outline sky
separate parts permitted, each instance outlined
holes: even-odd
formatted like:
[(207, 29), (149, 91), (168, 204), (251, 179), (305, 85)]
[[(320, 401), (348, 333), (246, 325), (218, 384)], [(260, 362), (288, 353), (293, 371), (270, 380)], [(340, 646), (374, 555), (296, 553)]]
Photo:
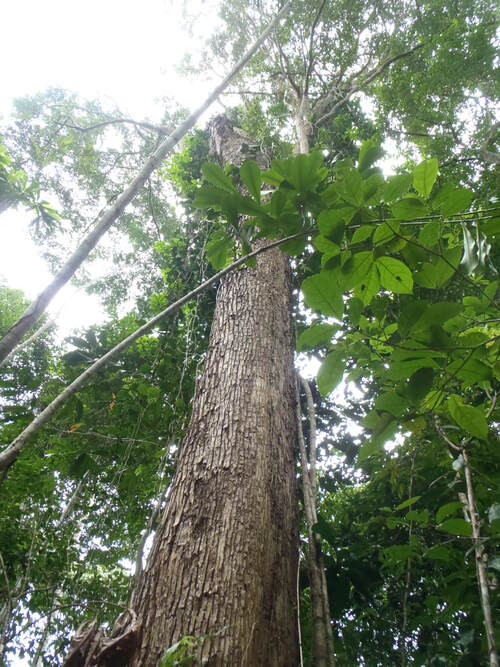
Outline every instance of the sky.
[[(197, 107), (211, 90), (212, 82), (208, 80), (193, 82), (179, 77), (175, 67), (185, 52), (195, 52), (199, 47), (201, 36), (209, 33), (215, 24), (209, 2), (189, 2), (190, 10), (197, 6), (201, 13), (187, 18), (195, 19), (190, 34), (183, 28), (183, 2), (178, 0), (146, 0), (142, 3), (132, 0), (18, 0), (2, 3), (2, 25), (10, 29), (2, 30), (2, 47), (4, 62), (0, 92), (0, 127), (7, 124), (13, 98), (38, 93), (50, 87), (59, 87), (74, 91), (84, 98), (100, 100), (119, 107), (124, 114), (140, 120), (147, 118), (158, 122), (163, 112), (162, 98), (169, 95), (191, 110)], [(30, 236), (28, 227), (33, 215), (20, 209), (7, 211), (0, 215), (0, 276), (10, 287), (22, 289), (29, 298), (34, 298), (52, 277)], [(103, 321), (105, 314), (97, 299), (68, 284), (48, 309), (59, 326), (61, 336), (67, 335), (72, 329)], [(75, 248), (67, 247), (68, 255)]]

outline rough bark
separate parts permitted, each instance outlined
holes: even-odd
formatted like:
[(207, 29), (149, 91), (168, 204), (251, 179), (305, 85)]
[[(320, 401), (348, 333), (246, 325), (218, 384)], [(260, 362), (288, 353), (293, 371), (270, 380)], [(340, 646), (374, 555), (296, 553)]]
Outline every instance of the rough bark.
[(96, 361), (72, 382), (63, 389), (60, 393), (5, 449), (0, 452), (0, 472), (5, 473), (0, 479), (0, 485), (9, 467), (14, 463), (28, 442), (32, 440), (42, 428), (66, 402), (73, 395), (83, 388), (94, 375), (110, 361), (147, 333), (165, 317), (176, 311), (183, 305), (207, 289), (233, 270), (243, 265), (250, 259), (289, 240), (296, 238), (303, 234), (297, 234), (260, 246), (247, 255), (236, 260), (228, 267), (220, 271), (156, 315), (130, 335), (115, 346)]
[[(198, 656), (202, 664), (253, 667), (294, 667), (297, 663), (296, 587), (298, 528), (295, 459), (296, 431), (290, 272), (287, 259), (277, 248), (258, 257), (256, 269), (244, 269), (227, 276), (219, 288), (209, 348), (194, 400), (190, 426), (179, 456), (176, 476), (135, 603), (140, 630), (138, 648), (131, 664), (135, 667), (155, 666), (166, 649), (184, 636), (204, 637)], [(222, 160), (238, 165), (247, 157), (250, 143), (223, 118), (213, 124), (213, 145)]]

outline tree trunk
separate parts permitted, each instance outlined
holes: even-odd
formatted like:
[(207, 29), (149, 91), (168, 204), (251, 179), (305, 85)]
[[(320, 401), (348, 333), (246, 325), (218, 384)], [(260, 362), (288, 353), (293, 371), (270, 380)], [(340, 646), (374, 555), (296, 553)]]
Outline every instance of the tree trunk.
[[(256, 269), (244, 269), (228, 275), (219, 288), (208, 352), (195, 396), (190, 426), (179, 456), (177, 472), (147, 566), (135, 598), (139, 629), (138, 647), (130, 664), (134, 667), (156, 666), (166, 649), (187, 635), (203, 638), (198, 654), (201, 664), (258, 667), (294, 667), (298, 664), (296, 610), (296, 588), (298, 529), (295, 460), (296, 432), (290, 273), (287, 258), (277, 249), (259, 256)], [(221, 119), (213, 142), (222, 158), (240, 165), (243, 160), (238, 148), (249, 143), (226, 122)]]

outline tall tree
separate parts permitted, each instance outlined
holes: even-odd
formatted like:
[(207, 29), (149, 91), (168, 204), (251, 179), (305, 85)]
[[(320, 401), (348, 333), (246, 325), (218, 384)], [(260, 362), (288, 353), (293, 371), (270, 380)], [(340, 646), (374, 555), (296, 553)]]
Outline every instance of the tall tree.
[[(373, 164), (381, 154), (378, 141), (366, 142), (358, 153), (352, 141), (360, 138), (360, 128), (345, 130), (359, 110), (338, 113), (361, 90), (378, 81), (382, 99), (384, 75), (423, 53), (425, 65), (432, 64), (449, 28), (459, 26), (460, 37), (483, 48), (491, 44), (490, 5), (481, 6), (472, 22), (465, 2), (448, 14), (439, 3), (424, 13), (410, 5), (319, 3), (305, 12), (302, 2), (275, 40), (274, 60), (262, 59), (246, 83), (264, 85), (253, 91), (272, 101), (267, 109), (249, 104), (240, 113), (247, 125), (257, 110), (264, 143), (272, 147), (275, 136), (263, 129), (260, 118), (280, 129), (293, 121), (300, 153), (313, 146), (328, 154), (323, 167), (319, 150), (292, 160), (276, 160), (263, 177), (257, 164), (244, 158), (260, 158), (260, 142), (222, 122), (215, 125), (214, 144), (223, 162), (243, 167), (226, 171), (205, 167), (206, 185), (197, 193), (197, 205), (210, 211), (222, 211), (228, 222), (221, 224), (211, 212), (215, 230), (206, 248), (213, 265), (226, 266), (235, 250), (292, 232), (312, 234), (313, 247), (302, 240), (286, 248), (296, 257), (294, 280), (302, 285), (305, 302), (316, 313), (342, 322), (342, 335), (337, 335), (341, 325), (319, 320), (301, 334), (299, 346), (317, 348), (323, 361), (317, 384), (326, 397), (348, 369), (355, 380), (364, 372), (381, 393), (365, 424), (372, 436), (364, 444), (358, 462), (373, 461), (400, 423), (421, 434), (429, 414), (462, 433), (460, 441), (441, 436), (470, 476), (469, 456), (488, 440), (488, 427), (484, 416), (494, 417), (496, 369), (496, 284), (471, 273), (487, 270), (487, 246), (496, 236), (495, 220), (476, 210), (487, 236), (465, 234), (465, 253), (455, 219), (458, 214), (466, 225), (474, 225), (473, 213), (466, 213), (474, 193), (437, 180), (437, 162), (425, 160), (414, 172), (386, 182)], [(193, 418), (179, 457), (178, 470), (146, 572), (134, 597), (135, 615), (105, 643), (100, 640), (101, 662), (111, 659), (112, 651), (134, 653), (135, 665), (159, 660), (172, 641), (217, 664), (294, 664), (293, 585), (295, 581), (293, 440), (295, 438), (291, 340), (289, 318), (290, 278), (282, 255), (277, 252), (228, 277), (220, 288), (209, 351), (193, 405)], [(413, 633), (424, 636), (425, 623), (415, 620), (410, 627), (413, 585), (420, 595), (412, 574), (414, 561), (428, 556), (424, 548), (426, 512), (406, 515), (407, 544), (390, 544), (380, 556), (399, 573), (402, 565), (406, 583), (402, 588), (387, 577), (377, 593), (382, 606), (390, 583), (399, 601), (390, 604), (392, 627), (398, 627), (398, 653), (384, 635), (380, 645), (388, 657), (400, 656), (403, 666), (412, 650)], [(268, 9), (260, 3), (222, 6), (236, 42), (235, 53)], [(484, 560), (483, 539), (467, 480), (467, 507), (458, 500), (469, 518), (439, 521), (439, 528), (454, 537), (472, 538), (476, 553)], [(485, 599), (490, 595), (482, 567), (482, 602), (491, 665), (497, 664)], [(336, 542), (320, 518), (313, 530), (329, 541), (326, 563), (332, 571)], [(413, 476), (399, 475), (406, 497), (397, 511), (415, 503)], [(478, 71), (464, 68), (464, 78), (451, 78), (459, 99)], [(407, 107), (387, 94), (386, 108), (407, 124)], [(270, 201), (261, 200), (261, 178), (276, 189)], [(252, 198), (242, 196), (229, 176), (243, 180)], [(401, 90), (417, 76), (410, 66), (403, 71)], [(348, 626), (352, 608), (337, 623), (339, 637)], [(436, 81), (421, 82), (426, 105)], [(461, 107), (455, 98), (446, 109), (448, 120)], [(229, 40), (218, 41), (219, 54), (230, 53)], [(315, 449), (312, 427), (303, 444)], [(491, 493), (478, 494), (483, 511)], [(453, 629), (460, 627), (458, 607), (452, 617)], [(358, 659), (344, 644), (339, 654)], [(165, 574), (167, 567), (180, 563), (171, 578)], [(74, 646), (74, 657), (90, 636)], [(337, 162), (349, 153), (358, 160)], [(484, 48), (485, 60), (491, 62), (492, 51)], [(227, 558), (225, 545), (236, 545)], [(457, 271), (463, 253), (465, 269)]]

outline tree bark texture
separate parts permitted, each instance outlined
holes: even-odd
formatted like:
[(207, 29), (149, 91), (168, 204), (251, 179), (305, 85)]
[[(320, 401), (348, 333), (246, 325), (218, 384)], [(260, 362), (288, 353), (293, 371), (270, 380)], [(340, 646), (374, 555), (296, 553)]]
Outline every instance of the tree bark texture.
[[(144, 575), (134, 600), (139, 626), (138, 648), (130, 664), (134, 667), (155, 667), (166, 649), (186, 635), (204, 638), (198, 655), (202, 664), (247, 667), (295, 667), (298, 663), (296, 609), (296, 584), (298, 537), (297, 494), (295, 468), (296, 431), (290, 272), (287, 259), (277, 248), (259, 256), (256, 269), (245, 269), (229, 274), (219, 288), (208, 352), (195, 396), (190, 426), (179, 455), (177, 472)], [(222, 119), (213, 144), (222, 160), (241, 165), (238, 146), (247, 152), (250, 143)]]

